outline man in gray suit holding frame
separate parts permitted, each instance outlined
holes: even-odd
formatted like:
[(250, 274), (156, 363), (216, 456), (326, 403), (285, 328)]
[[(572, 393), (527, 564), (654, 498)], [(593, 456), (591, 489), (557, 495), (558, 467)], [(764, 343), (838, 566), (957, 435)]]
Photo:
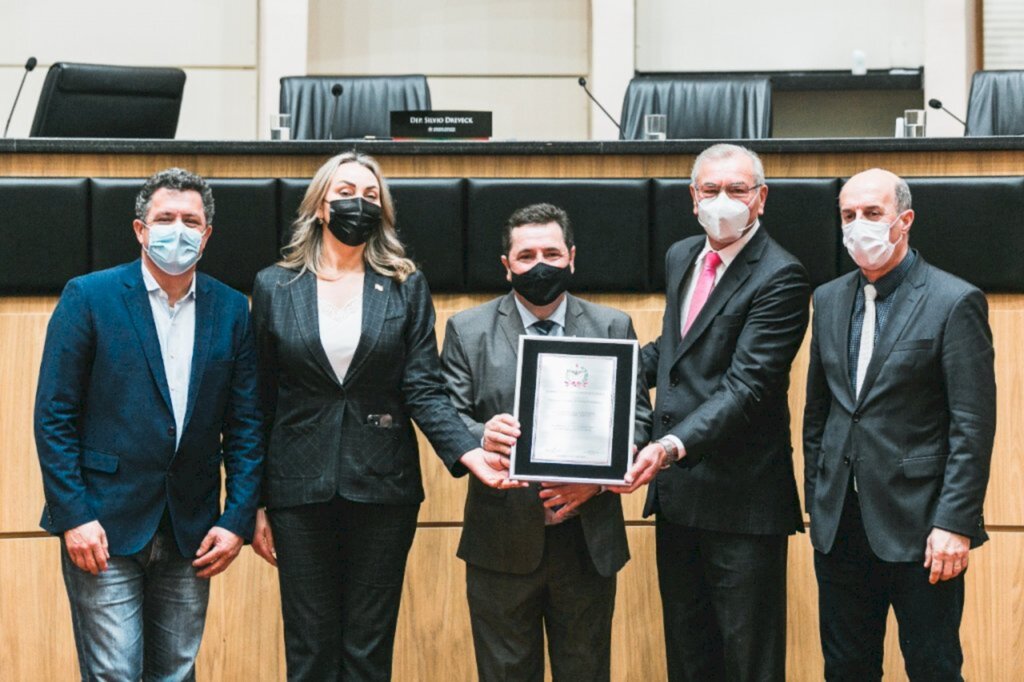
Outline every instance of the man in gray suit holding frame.
[(826, 284), (816, 290), (804, 428), (805, 489), (819, 590), (820, 628), (827, 680), (881, 680), (886, 619), (890, 605), (894, 607), (907, 674), (911, 680), (961, 680), (962, 652), (959, 639), (968, 551), (987, 540), (982, 514), (995, 428), (994, 356), (985, 296), (977, 288), (930, 265), (907, 244), (914, 217), (908, 184), (887, 170), (872, 169), (851, 177), (839, 195), (844, 243), (859, 269)]
[[(630, 559), (619, 496), (594, 484), (547, 484), (521, 489), (491, 490), (470, 480), (458, 556), (467, 562), (467, 590), (479, 679), (541, 681), (544, 676), (544, 630), (548, 638), (553, 680), (609, 680), (611, 623), (616, 587), (616, 572)], [(502, 263), (514, 291), (452, 317), (448, 323), (441, 357), (450, 395), (469, 428), (488, 450), (508, 455), (520, 433), (513, 412), (519, 335), (565, 336), (636, 339), (632, 323), (625, 313), (578, 299), (565, 292), (574, 268), (575, 252), (570, 221), (564, 210), (549, 204), (536, 204), (515, 211), (504, 226)], [(650, 404), (642, 377), (638, 377), (635, 442), (645, 443), (651, 428)], [(638, 484), (656, 473), (659, 461), (636, 462), (632, 470)]]

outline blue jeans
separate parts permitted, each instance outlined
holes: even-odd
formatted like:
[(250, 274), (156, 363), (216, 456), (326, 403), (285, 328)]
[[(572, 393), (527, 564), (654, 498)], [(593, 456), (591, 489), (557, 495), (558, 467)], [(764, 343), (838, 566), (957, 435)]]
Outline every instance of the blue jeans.
[(75, 566), (62, 546), (62, 569), (70, 604), (78, 658), (82, 681), (195, 680), (195, 660), (202, 638), (209, 595), (209, 580), (198, 578), (189, 558), (180, 555), (173, 537), (160, 532), (138, 553), (128, 556), (111, 556), (106, 571), (95, 576)]

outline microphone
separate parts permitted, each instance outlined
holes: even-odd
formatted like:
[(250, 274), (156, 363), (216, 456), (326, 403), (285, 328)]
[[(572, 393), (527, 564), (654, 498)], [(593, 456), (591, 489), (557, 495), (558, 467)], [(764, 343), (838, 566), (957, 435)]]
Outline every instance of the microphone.
[(938, 110), (940, 109), (946, 113), (957, 121), (966, 128), (966, 123), (961, 119), (945, 108), (940, 100), (932, 98), (928, 101), (928, 105), (932, 108)]
[(343, 85), (339, 83), (335, 83), (330, 90), (333, 97), (331, 112), (329, 119), (330, 125), (328, 132), (328, 139), (334, 139), (335, 117), (338, 101), (344, 90)]
[(595, 103), (614, 125), (621, 131), (621, 126), (593, 95), (587, 88), (587, 80), (583, 77), (578, 77), (578, 83), (583, 89), (591, 100)]
[(31, 72), (37, 66), (37, 59), (34, 57), (30, 57), (25, 64), (25, 70), (11, 108), (3, 133), (3, 137), (6, 138), (11, 121), (25, 81), (29, 72)]

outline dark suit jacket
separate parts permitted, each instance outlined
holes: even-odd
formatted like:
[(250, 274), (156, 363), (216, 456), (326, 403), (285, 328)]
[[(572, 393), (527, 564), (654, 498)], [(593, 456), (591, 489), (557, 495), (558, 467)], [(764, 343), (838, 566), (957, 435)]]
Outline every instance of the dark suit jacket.
[[(420, 427), (450, 471), (459, 476), (467, 472), (457, 459), (480, 444), (466, 429), (445, 393), (438, 361), (434, 309), (423, 273), (415, 272), (402, 284), (367, 268), (364, 279), (362, 331), (353, 360), (342, 382), (338, 381), (320, 341), (315, 274), (297, 272), (275, 265), (258, 272), (252, 295), (264, 412), (269, 436), (263, 499), (269, 507), (286, 507), (331, 500), (336, 494), (356, 502), (415, 505), (424, 499), (413, 420)], [(373, 425), (370, 415), (390, 415), (391, 424)]]
[[(452, 399), (470, 430), (478, 440), (483, 437), (484, 423), (497, 413), (513, 413), (519, 336), (526, 333), (513, 298), (514, 294), (509, 294), (453, 316), (448, 322), (442, 355), (445, 377)], [(457, 556), (468, 562), (490, 570), (521, 574), (532, 572), (540, 565), (545, 543), (544, 512), (538, 496), (539, 486), (516, 490), (496, 490), (470, 479), (463, 530)], [(629, 559), (620, 498), (614, 493), (602, 493), (588, 500), (579, 510), (587, 546), (594, 564), (603, 576), (613, 576)], [(569, 295), (567, 301), (565, 336), (636, 339), (630, 317), (620, 311), (584, 301)], [(646, 443), (650, 428), (650, 403), (641, 376), (638, 386), (635, 432), (636, 443)]]
[[(250, 540), (253, 532), (263, 450), (257, 399), (256, 362), (247, 301), (243, 295), (203, 274), (196, 273), (195, 340), (186, 415), (180, 443), (175, 450), (176, 427), (159, 342), (139, 261), (69, 280), (49, 323), (35, 404), (35, 438), (43, 475), (46, 502), (41, 525), (55, 535), (95, 519), (105, 528), (111, 555), (130, 555), (142, 549), (155, 533), (165, 508), (169, 511), (180, 553), (192, 556), (209, 529), (216, 524)], [(221, 462), (227, 473), (224, 512), (220, 513)]]
[(811, 540), (817, 550), (828, 553), (832, 548), (851, 472), (855, 471), (864, 527), (874, 554), (887, 562), (923, 561), (926, 537), (934, 526), (971, 537), (974, 547), (987, 540), (982, 515), (995, 427), (995, 389), (992, 342), (985, 297), (977, 288), (926, 263), (919, 253), (901, 286), (892, 294), (895, 298), (869, 365), (859, 398), (855, 400), (849, 379), (848, 340), (859, 272), (855, 271), (819, 287), (814, 294), (814, 317), (804, 425), (805, 499), (811, 518)]
[(657, 387), (654, 439), (672, 433), (683, 442), (687, 454), (680, 464), (660, 473), (650, 487), (645, 514), (658, 513), (671, 522), (709, 530), (757, 534), (791, 533), (803, 529), (793, 469), (788, 394), (790, 366), (806, 332), (810, 288), (803, 265), (771, 239), (762, 225), (721, 277), (685, 338), (681, 340), (680, 306), (693, 265), (706, 240), (703, 236), (684, 239), (671, 247), (666, 258), (666, 309), (661, 337), (643, 349), (643, 362), (649, 385)]

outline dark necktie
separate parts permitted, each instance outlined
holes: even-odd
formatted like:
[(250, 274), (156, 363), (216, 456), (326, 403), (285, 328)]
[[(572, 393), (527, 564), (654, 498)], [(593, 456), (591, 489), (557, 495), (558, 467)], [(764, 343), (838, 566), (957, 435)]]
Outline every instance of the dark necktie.
[(557, 324), (555, 321), (549, 319), (545, 320), (539, 320), (530, 326), (536, 331), (537, 335), (543, 336), (547, 336), (551, 334)]

